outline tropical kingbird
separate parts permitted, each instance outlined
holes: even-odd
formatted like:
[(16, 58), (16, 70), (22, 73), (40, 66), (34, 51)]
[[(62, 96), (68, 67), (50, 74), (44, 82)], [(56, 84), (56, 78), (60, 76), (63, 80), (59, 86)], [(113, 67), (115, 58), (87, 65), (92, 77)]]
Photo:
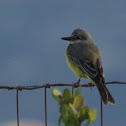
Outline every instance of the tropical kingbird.
[(61, 39), (69, 41), (69, 45), (66, 51), (66, 59), (69, 66), (74, 73), (79, 77), (78, 84), (80, 83), (80, 79), (82, 78), (86, 78), (90, 80), (91, 82), (95, 84), (99, 92), (103, 102), (106, 106), (107, 105), (109, 101), (110, 103), (115, 104), (115, 100), (114, 99), (106, 87), (105, 83), (103, 70), (101, 60), (101, 53), (98, 47), (96, 46), (92, 37), (86, 30), (82, 29), (75, 29), (70, 37), (65, 37), (61, 38)]

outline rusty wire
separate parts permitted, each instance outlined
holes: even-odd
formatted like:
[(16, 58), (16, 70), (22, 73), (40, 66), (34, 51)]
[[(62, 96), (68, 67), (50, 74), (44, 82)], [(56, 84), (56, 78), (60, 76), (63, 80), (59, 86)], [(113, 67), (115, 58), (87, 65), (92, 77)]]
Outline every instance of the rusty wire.
[(103, 107), (102, 98), (101, 101), (101, 126), (103, 126)]
[(46, 86), (45, 88), (45, 126), (47, 126), (47, 104), (46, 91)]
[(17, 126), (19, 126), (19, 108), (18, 95), (18, 88), (17, 90), (16, 98), (17, 104)]
[[(11, 90), (15, 89), (22, 90), (31, 90), (43, 88), (47, 87), (48, 88), (55, 86), (73, 86), (73, 84), (65, 84), (61, 83), (53, 84), (47, 84), (49, 83), (43, 85), (29, 86), (0, 86), (0, 89), (6, 89)], [(111, 84), (126, 84), (126, 82), (117, 81), (113, 81), (111, 82), (107, 82), (105, 83), (106, 85)], [(85, 87), (91, 87), (96, 86), (94, 84), (90, 83), (88, 84), (81, 84), (78, 86)], [(76, 84), (75, 87), (77, 87)]]
[[(20, 91), (25, 90), (33, 90), (43, 88), (45, 88), (45, 95), (44, 93), (45, 97), (45, 126), (47, 126), (47, 100), (46, 91), (47, 91), (46, 89), (51, 87), (54, 86), (72, 86), (72, 95), (74, 91), (74, 87), (75, 88), (79, 87), (76, 85), (70, 84), (56, 83), (58, 84), (47, 84), (35, 86), (0, 86), (0, 89), (5, 89), (12, 90), (16, 89), (17, 90), (16, 97), (17, 111), (17, 126), (19, 126), (19, 95), (18, 97), (19, 93), (19, 89)], [(106, 85), (111, 84), (126, 84), (126, 82), (117, 81), (113, 81), (111, 82), (107, 82), (105, 83)], [(101, 99), (101, 126), (103, 126), (103, 104)], [(91, 83), (89, 84), (83, 84), (79, 85), (79, 86), (84, 87), (91, 87), (95, 86), (95, 85)]]

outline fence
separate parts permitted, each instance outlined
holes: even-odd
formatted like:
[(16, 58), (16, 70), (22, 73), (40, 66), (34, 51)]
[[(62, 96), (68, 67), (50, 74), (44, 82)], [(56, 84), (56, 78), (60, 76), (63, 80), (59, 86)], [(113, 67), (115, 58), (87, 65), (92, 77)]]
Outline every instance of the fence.
[[(0, 86), (0, 89), (2, 89), (15, 90), (13, 89), (17, 90), (16, 95), (17, 110), (17, 126), (19, 126), (19, 101), (18, 96), (19, 96), (18, 92), (24, 90), (33, 90), (43, 88), (45, 88), (45, 94), (44, 92), (45, 98), (45, 126), (47, 126), (47, 99), (46, 92), (47, 88), (49, 88), (55, 86), (71, 86), (72, 88), (72, 94), (74, 90), (74, 88), (78, 88), (76, 87), (78, 86), (74, 87), (76, 86), (72, 84), (65, 84), (59, 83), (57, 84), (45, 84), (41, 86)], [(126, 82), (114, 81), (110, 82), (108, 82), (104, 83), (108, 85), (109, 84), (126, 84)], [(103, 109), (102, 100), (100, 101), (101, 103), (101, 126), (103, 126)], [(79, 85), (82, 87), (92, 87), (96, 85), (89, 83), (91, 84), (85, 84)]]

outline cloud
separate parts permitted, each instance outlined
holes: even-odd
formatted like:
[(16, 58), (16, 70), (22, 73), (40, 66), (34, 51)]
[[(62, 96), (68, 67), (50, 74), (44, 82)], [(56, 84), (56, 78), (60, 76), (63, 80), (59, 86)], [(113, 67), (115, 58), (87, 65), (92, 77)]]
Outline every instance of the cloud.
[[(45, 124), (41, 122), (32, 120), (20, 120), (20, 126), (45, 126)], [(17, 126), (17, 121), (10, 121), (0, 124), (0, 126)], [(49, 126), (51, 126), (50, 124)]]

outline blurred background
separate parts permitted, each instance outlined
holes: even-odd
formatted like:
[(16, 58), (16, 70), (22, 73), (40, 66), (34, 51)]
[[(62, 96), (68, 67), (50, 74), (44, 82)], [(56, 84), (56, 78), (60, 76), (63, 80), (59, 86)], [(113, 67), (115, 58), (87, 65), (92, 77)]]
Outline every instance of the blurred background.
[[(102, 59), (105, 76), (106, 81), (126, 81), (125, 73), (126, 69), (125, 65), (126, 63), (126, 34), (126, 0), (107, 0), (103, 1), (95, 0), (90, 1), (90, 0), (42, 0), (1, 0), (0, 3), (0, 85), (17, 86), (23, 86), (42, 85), (46, 83), (73, 83), (77, 81), (76, 77), (67, 66), (65, 56), (65, 51), (68, 45), (68, 43), (59, 38), (70, 35), (75, 28), (84, 28), (90, 32), (94, 39), (96, 44), (102, 50)], [(19, 92), (19, 105), (20, 119), (25, 121), (27, 123), (21, 123), (21, 126), (28, 125), (28, 122), (32, 122), (32, 125), (37, 126), (44, 123), (44, 89), (37, 89), (39, 90), (27, 91), (23, 91)], [(126, 120), (126, 108), (125, 110), (126, 102), (125, 97), (126, 93), (126, 89), (125, 85), (107, 85), (110, 91), (116, 101), (116, 105), (112, 105), (104, 106), (104, 126), (125, 126)], [(0, 90), (0, 126), (6, 126), (11, 125), (15, 126), (16, 116), (16, 91)], [(85, 104), (92, 108), (98, 108), (98, 118), (91, 126), (96, 126), (100, 125), (100, 97), (96, 87), (93, 88), (83, 88), (83, 95), (85, 99)], [(47, 90), (48, 122), (49, 126), (55, 126), (58, 124), (59, 110), (58, 112), (59, 107), (58, 103), (52, 98), (51, 93), (52, 88)], [(81, 84), (90, 82), (86, 80), (82, 80)], [(56, 87), (62, 91), (65, 87)]]

